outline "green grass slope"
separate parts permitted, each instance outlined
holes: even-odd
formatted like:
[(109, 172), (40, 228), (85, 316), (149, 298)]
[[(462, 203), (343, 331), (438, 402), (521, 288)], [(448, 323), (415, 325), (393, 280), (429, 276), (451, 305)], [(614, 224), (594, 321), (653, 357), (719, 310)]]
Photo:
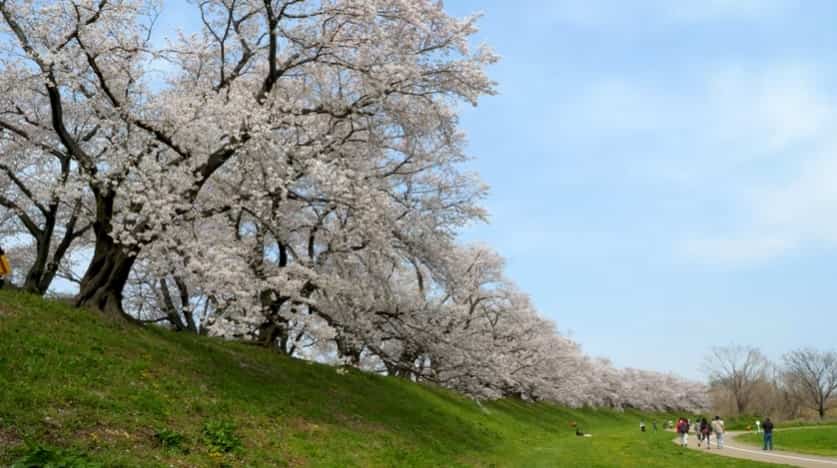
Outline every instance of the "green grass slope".
[[(588, 410), (578, 411), (506, 400), (479, 404), (446, 390), (353, 371), (340, 376), (334, 368), (286, 358), (252, 346), (111, 322), (91, 313), (23, 294), (0, 290), (0, 465), (33, 466), (212, 466), (597, 466), (692, 466), (709, 460), (708, 455), (682, 450), (671, 443), (671, 433), (639, 433), (638, 421), (651, 415)], [(577, 438), (568, 424), (576, 420), (593, 438)], [(732, 460), (724, 466), (762, 466)]]
[[(775, 449), (833, 457), (837, 456), (837, 426), (813, 426), (796, 428), (778, 429), (774, 432), (773, 441)], [(737, 440), (762, 447), (764, 435), (752, 433), (738, 436)]]

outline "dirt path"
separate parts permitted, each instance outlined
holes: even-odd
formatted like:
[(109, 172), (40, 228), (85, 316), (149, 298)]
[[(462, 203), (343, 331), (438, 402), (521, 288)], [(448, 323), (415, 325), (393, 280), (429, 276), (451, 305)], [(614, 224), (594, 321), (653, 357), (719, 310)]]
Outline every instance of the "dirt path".
[[(697, 437), (694, 433), (689, 433), (689, 449), (698, 450), (717, 455), (750, 460), (771, 463), (790, 465), (806, 468), (837, 468), (837, 459), (783, 451), (763, 451), (756, 447), (736, 441), (735, 437), (743, 432), (726, 432), (724, 449), (716, 449), (714, 435), (712, 439), (712, 449), (708, 451), (703, 443), (700, 450), (697, 446)], [(675, 438), (673, 443), (679, 443), (679, 439)]]

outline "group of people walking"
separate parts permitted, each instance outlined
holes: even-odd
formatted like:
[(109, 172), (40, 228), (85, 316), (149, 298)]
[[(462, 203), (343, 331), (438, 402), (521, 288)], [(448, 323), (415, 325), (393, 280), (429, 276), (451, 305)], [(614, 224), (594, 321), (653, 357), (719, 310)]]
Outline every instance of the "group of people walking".
[[(704, 442), (707, 450), (711, 450), (711, 437), (714, 433), (716, 441), (716, 448), (723, 448), (724, 442), (725, 427), (724, 422), (718, 415), (710, 422), (705, 418), (701, 418), (691, 421), (686, 418), (680, 418), (674, 427), (675, 432), (678, 434), (679, 442), (682, 447), (688, 447), (688, 438), (690, 431), (694, 432), (697, 438), (697, 445), (699, 449)], [(773, 450), (773, 437), (774, 423), (767, 417), (764, 422), (756, 421), (755, 425), (757, 433), (763, 433), (763, 450)]]
[(704, 417), (691, 422), (686, 418), (680, 418), (675, 425), (675, 430), (678, 435), (681, 447), (688, 447), (688, 437), (691, 429), (696, 435), (698, 448), (700, 448), (704, 442), (707, 450), (711, 450), (711, 437), (714, 433), (716, 442), (716, 448), (723, 448), (724, 442), (725, 427), (724, 422), (718, 415), (710, 422)]

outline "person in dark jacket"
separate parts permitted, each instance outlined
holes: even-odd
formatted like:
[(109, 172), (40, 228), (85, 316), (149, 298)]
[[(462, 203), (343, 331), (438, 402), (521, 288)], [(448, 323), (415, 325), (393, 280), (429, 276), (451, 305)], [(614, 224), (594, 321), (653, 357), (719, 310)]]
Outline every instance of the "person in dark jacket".
[[(710, 448), (710, 443), (711, 427), (706, 418), (705, 417), (701, 419), (699, 426), (700, 436), (702, 440), (706, 443), (707, 450), (711, 449)], [(700, 443), (698, 446), (700, 447)]]
[(762, 425), (764, 443), (763, 450), (773, 450), (773, 433), (774, 425), (770, 418), (766, 418), (766, 419)]

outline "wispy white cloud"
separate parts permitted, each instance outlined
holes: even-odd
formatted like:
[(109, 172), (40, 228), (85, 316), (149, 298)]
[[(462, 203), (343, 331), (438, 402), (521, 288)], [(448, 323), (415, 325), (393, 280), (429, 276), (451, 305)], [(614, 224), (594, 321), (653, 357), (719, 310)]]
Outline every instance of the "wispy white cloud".
[(688, 229), (672, 242), (677, 250), (691, 260), (727, 265), (737, 265), (765, 261), (813, 246), (837, 249), (837, 149), (837, 94), (820, 78), (829, 74), (810, 64), (785, 63), (766, 66), (717, 67), (698, 77), (687, 87), (662, 87), (636, 81), (611, 79), (594, 83), (568, 101), (557, 118), (568, 137), (600, 140), (642, 137), (648, 139), (647, 148), (633, 148), (648, 180), (677, 187), (684, 197), (720, 197), (724, 212), (703, 220), (696, 212), (691, 219), (680, 220)]
[(752, 152), (767, 153), (779, 152), (797, 144), (805, 142), (820, 144), (830, 136), (829, 130), (834, 126), (833, 96), (829, 94), (828, 87), (818, 79), (824, 73), (811, 65), (795, 64), (776, 64), (756, 69), (739, 67), (723, 68), (712, 73), (707, 79), (706, 104), (712, 109), (718, 139), (746, 145)]
[(685, 239), (680, 246), (683, 252), (691, 259), (707, 263), (727, 266), (759, 263), (778, 256), (797, 246), (796, 241), (783, 237), (758, 236), (754, 238), (746, 235), (739, 237), (695, 238)]
[[(729, 265), (745, 264), (769, 260), (813, 247), (832, 249), (837, 248), (837, 149), (837, 97), (828, 86), (816, 78), (822, 75), (810, 67), (780, 66), (761, 73), (737, 71), (722, 73), (714, 79), (712, 90), (720, 118), (717, 130), (727, 141), (736, 141), (730, 148), (737, 153), (732, 158), (770, 158), (761, 165), (769, 169), (770, 177), (740, 177), (740, 183), (750, 186), (729, 202), (739, 207), (740, 220), (722, 231), (698, 235), (686, 242), (687, 250), (694, 258)], [(718, 161), (713, 156), (708, 162)]]
[(680, 114), (677, 103), (681, 98), (663, 94), (648, 86), (639, 83), (616, 79), (592, 82), (588, 87), (569, 99), (561, 111), (572, 110), (572, 115), (566, 115), (562, 122), (569, 123), (574, 130), (591, 129), (598, 133), (604, 130), (611, 135), (629, 134), (639, 132), (653, 132), (657, 133), (669, 128), (668, 124), (675, 123), (670, 117), (674, 114)]
[(635, 0), (630, 1), (620, 0), (554, 0), (551, 4), (552, 12), (559, 21), (589, 27), (624, 25), (645, 26), (652, 24), (694, 23), (718, 20), (743, 20), (776, 17), (793, 4), (788, 0)]
[(787, 0), (689, 0), (673, 1), (659, 0), (648, 2), (654, 4), (659, 8), (663, 8), (667, 17), (675, 20), (692, 21), (702, 21), (726, 18), (741, 19), (763, 18), (769, 16), (775, 16), (784, 11), (791, 6), (791, 2)]

